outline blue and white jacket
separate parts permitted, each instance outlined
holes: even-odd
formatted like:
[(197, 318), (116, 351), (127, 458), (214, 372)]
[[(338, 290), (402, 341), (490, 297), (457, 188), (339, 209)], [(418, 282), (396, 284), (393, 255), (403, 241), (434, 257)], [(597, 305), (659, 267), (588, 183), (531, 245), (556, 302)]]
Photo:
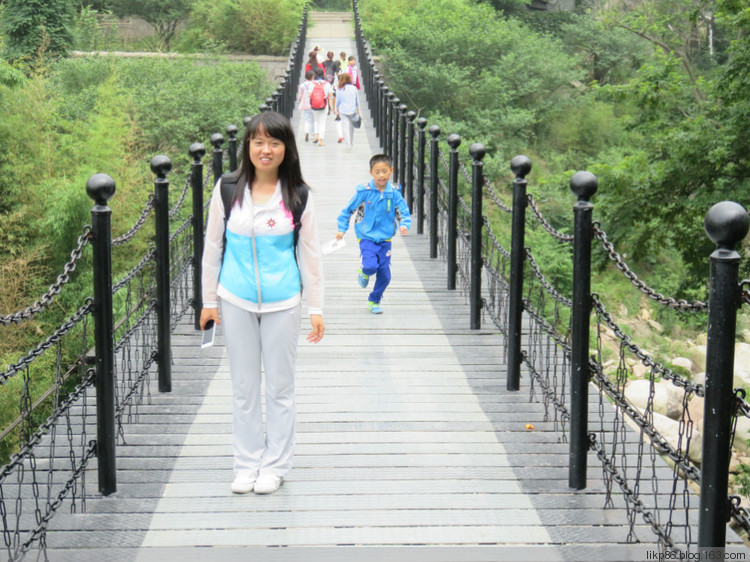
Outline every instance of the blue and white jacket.
[(202, 265), (202, 296), (204, 308), (218, 307), (217, 297), (251, 312), (274, 312), (295, 307), (301, 301), (301, 280), (304, 284), (309, 314), (322, 314), (323, 300), (323, 276), (322, 255), (318, 238), (312, 193), (309, 193), (306, 207), (302, 215), (297, 249), (299, 264), (295, 258), (293, 214), (284, 206), (280, 182), (270, 200), (261, 205), (253, 204), (250, 190), (246, 185), (242, 206), (235, 205), (226, 224), (226, 252), (223, 251), (225, 212), (218, 180), (210, 203)]
[(367, 239), (378, 243), (392, 239), (399, 226), (411, 227), (411, 219), (408, 205), (399, 191), (393, 187), (392, 182), (388, 182), (383, 192), (378, 191), (373, 179), (368, 183), (357, 186), (355, 194), (348, 204), (341, 212), (337, 220), (338, 232), (347, 232), (351, 216), (355, 215), (355, 233), (358, 240)]

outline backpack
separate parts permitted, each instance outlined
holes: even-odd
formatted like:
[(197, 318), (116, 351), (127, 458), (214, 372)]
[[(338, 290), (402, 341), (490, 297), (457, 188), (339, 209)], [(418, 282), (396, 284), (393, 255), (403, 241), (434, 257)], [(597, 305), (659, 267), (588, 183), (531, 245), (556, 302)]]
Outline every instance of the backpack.
[(324, 82), (320, 81), (316, 81), (311, 94), (311, 108), (315, 110), (320, 110), (326, 108), (326, 99)]
[[(222, 175), (221, 180), (221, 196), (225, 211), (225, 222), (223, 248), (226, 249), (226, 226), (235, 198), (235, 193), (238, 179), (236, 173), (227, 173)], [(301, 224), (301, 217), (306, 207), (309, 191), (309, 186), (303, 185), (298, 188), (298, 193), (300, 197), (300, 203), (292, 212), (294, 227), (294, 239), (295, 259)]]

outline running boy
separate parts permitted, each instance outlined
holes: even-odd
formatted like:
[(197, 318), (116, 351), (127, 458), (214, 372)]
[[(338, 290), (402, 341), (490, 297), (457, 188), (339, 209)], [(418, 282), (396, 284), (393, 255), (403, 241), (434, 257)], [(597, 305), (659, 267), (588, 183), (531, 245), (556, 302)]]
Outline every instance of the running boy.
[(348, 229), (351, 215), (355, 214), (355, 233), (360, 244), (361, 266), (358, 277), (358, 283), (363, 288), (367, 287), (370, 275), (377, 275), (373, 289), (368, 298), (368, 308), (374, 315), (383, 313), (380, 303), (383, 294), (391, 279), (390, 263), (391, 259), (391, 240), (398, 228), (404, 237), (411, 224), (410, 212), (406, 203), (400, 192), (391, 185), (390, 179), (393, 169), (390, 157), (384, 154), (378, 154), (369, 159), (370, 173), (373, 178), (368, 183), (357, 186), (356, 193), (349, 203), (342, 211), (337, 220), (338, 231), (336, 238), (340, 240)]

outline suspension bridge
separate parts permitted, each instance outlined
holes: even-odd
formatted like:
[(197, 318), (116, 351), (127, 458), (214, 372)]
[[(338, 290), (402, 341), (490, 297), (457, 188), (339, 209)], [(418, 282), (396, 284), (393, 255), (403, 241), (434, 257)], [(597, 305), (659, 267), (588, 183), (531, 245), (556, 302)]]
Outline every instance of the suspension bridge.
[[(571, 419), (570, 335), (558, 310), (572, 303), (554, 290), (528, 261), (522, 310), (514, 311), (510, 298), (511, 254), (503, 250), (491, 230), (481, 233), (484, 275), (477, 296), (473, 273), (471, 209), (460, 197), (451, 203), (451, 188), (456, 182), (455, 139), (448, 139), (450, 163), (438, 156), (425, 165), (426, 143), (436, 148), (439, 131), (429, 130), (433, 141), (425, 141), (425, 122), (416, 122), (390, 92), (361, 94), (364, 122), (349, 154), (336, 141), (334, 117), (329, 115), (324, 148), (297, 138), (304, 176), (313, 189), (322, 242), (335, 237), (336, 217), (359, 183), (369, 180), (369, 156), (384, 150), (395, 157), (415, 221), (409, 236), (393, 239), (393, 280), (382, 303), (385, 313), (376, 317), (367, 310), (367, 291), (357, 286), (358, 248), (350, 233), (345, 247), (325, 256), (327, 332), (321, 344), (309, 345), (301, 336), (296, 384), (298, 419), (295, 466), (279, 491), (269, 496), (231, 494), (231, 384), (221, 328), (214, 347), (202, 351), (194, 317), (193, 216), (181, 224), (170, 211), (171, 231), (164, 234), (170, 255), (167, 286), (143, 289), (160, 268), (153, 264), (134, 270), (112, 289), (121, 292), (130, 317), (115, 323), (112, 361), (117, 380), (107, 391), (96, 385), (91, 365), (100, 366), (87, 347), (77, 368), (87, 374), (70, 398), (59, 397), (60, 411), (0, 473), (0, 505), (6, 546), (0, 558), (14, 560), (30, 556), (52, 560), (248, 560), (610, 560), (687, 559), (698, 554), (700, 473), (689, 457), (692, 423), (684, 413), (678, 442), (669, 441), (650, 425), (654, 404), (639, 412), (623, 398), (623, 380), (605, 381), (602, 368), (591, 367), (594, 384), (584, 381), (585, 450), (573, 452), (574, 423)], [(301, 58), (317, 44), (335, 52), (355, 53), (371, 86), (379, 84), (361, 30), (339, 15), (309, 28), (304, 22), (291, 58)], [(96, 415), (103, 392), (113, 393), (116, 447), (107, 470)], [(288, 99), (300, 77), (299, 61), (290, 61), (291, 72), (267, 106), (290, 114), (296, 130), (301, 131), (300, 116)], [(222, 160), (221, 140), (216, 138), (213, 173), (196, 164), (178, 206), (192, 183), (208, 196)], [(730, 527), (721, 553), (733, 560), (745, 560), (749, 550)], [(164, 293), (171, 313), (166, 324), (157, 319), (159, 292)], [(677, 378), (647, 356), (652, 377)], [(683, 404), (704, 389), (682, 380)], [(583, 479), (572, 485), (571, 462), (584, 463)], [(507, 367), (516, 335), (522, 350), (515, 366)], [(731, 515), (742, 525), (748, 515), (736, 501)], [(169, 167), (157, 160), (153, 169), (163, 184)], [(491, 185), (466, 176), (496, 199)], [(602, 323), (612, 319), (603, 308), (594, 310)], [(168, 347), (155, 349), (150, 340), (163, 337)], [(92, 313), (91, 301), (79, 310), (81, 319)], [(13, 368), (28, 376), (30, 360)], [(452, 207), (457, 217), (453, 237), (449, 216)], [(206, 151), (190, 147), (197, 163)], [(548, 229), (565, 243), (574, 238)], [(150, 205), (159, 213), (159, 191)], [(140, 265), (153, 262), (159, 246)], [(515, 369), (521, 388), (512, 388)], [(112, 243), (127, 244), (127, 234)]]

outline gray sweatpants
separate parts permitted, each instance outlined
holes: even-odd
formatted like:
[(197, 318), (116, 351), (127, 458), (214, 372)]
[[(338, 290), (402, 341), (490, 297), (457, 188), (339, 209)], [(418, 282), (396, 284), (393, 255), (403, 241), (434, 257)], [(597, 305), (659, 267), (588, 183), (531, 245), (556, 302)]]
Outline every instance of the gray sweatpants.
[[(233, 444), (235, 477), (243, 473), (253, 476), (263, 472), (284, 477), (291, 468), (294, 454), (296, 410), (294, 380), (301, 312), (300, 304), (288, 310), (259, 314), (246, 311), (227, 302), (221, 301), (222, 320), (233, 388)], [(261, 402), (261, 358), (265, 375), (266, 429), (264, 436)]]

